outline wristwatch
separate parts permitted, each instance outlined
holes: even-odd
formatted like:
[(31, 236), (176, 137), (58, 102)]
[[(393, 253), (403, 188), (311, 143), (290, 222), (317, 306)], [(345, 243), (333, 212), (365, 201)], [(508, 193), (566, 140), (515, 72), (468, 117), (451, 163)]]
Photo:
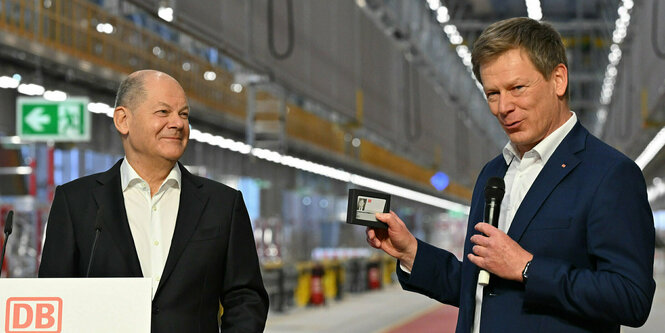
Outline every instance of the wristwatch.
[(522, 272), (523, 283), (526, 284), (528, 279), (528, 269), (531, 263), (531, 261), (528, 261), (525, 266)]

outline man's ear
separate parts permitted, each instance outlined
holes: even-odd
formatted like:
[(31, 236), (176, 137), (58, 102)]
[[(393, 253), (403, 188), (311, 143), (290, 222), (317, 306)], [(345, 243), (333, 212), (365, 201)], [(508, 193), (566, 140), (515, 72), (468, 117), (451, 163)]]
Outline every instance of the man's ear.
[(567, 67), (563, 64), (557, 65), (552, 73), (552, 77), (550, 77), (554, 80), (555, 86), (555, 91), (558, 97), (563, 97), (565, 93), (568, 86), (568, 72)]
[(113, 118), (114, 124), (118, 132), (122, 135), (127, 135), (129, 131), (128, 121), (129, 113), (130, 112), (127, 108), (122, 106), (115, 107)]

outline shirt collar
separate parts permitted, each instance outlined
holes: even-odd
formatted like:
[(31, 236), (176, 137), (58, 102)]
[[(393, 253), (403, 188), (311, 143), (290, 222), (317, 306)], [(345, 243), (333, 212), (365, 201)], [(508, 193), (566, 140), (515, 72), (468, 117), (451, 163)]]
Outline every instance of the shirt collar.
[[(542, 163), (545, 164), (565, 137), (572, 129), (577, 122), (576, 114), (571, 110), (572, 116), (561, 126), (554, 131), (529, 151), (530, 152), (532, 151), (539, 155), (542, 160)], [(507, 165), (514, 158), (521, 159), (517, 149), (513, 143), (509, 141), (504, 147), (502, 153)]]
[[(121, 187), (123, 192), (129, 187), (141, 182), (146, 183), (138, 174), (133, 168), (127, 160), (127, 158), (125, 157), (120, 167), (121, 183)], [(178, 163), (176, 163), (167, 176), (162, 185), (168, 183), (174, 183), (175, 186), (180, 187), (181, 179), (181, 171), (179, 167)]]

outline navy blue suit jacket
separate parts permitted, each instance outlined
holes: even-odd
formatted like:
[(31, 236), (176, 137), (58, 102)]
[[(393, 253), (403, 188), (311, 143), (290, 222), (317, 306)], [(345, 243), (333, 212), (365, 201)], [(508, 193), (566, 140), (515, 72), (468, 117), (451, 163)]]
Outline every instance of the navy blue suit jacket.
[[(493, 275), (488, 286), (484, 288), (481, 324), (481, 332), (619, 332), (619, 325), (641, 326), (648, 317), (655, 289), (653, 266), (655, 236), (652, 213), (647, 199), (645, 182), (641, 171), (633, 161), (593, 136), (578, 123), (556, 149), (529, 190), (515, 215), (508, 235), (535, 256), (529, 268), (529, 278), (526, 284), (505, 280)], [(402, 288), (420, 293), (460, 308), (456, 332), (470, 332), (473, 324), (478, 267), (465, 258), (472, 248), (469, 238), (476, 233), (473, 226), (484, 219), (484, 186), (490, 177), (503, 177), (508, 168), (502, 155), (487, 164), (480, 173), (474, 189), (462, 262), (449, 252), (420, 241), (411, 275), (397, 269)]]

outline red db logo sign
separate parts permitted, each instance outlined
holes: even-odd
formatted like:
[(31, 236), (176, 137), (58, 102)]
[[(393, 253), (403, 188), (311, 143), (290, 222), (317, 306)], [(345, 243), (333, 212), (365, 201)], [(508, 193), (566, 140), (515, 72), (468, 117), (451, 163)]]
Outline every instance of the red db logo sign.
[(51, 332), (60, 333), (62, 326), (62, 299), (58, 297), (12, 297), (7, 299), (6, 305), (5, 328), (5, 333), (32, 333)]

